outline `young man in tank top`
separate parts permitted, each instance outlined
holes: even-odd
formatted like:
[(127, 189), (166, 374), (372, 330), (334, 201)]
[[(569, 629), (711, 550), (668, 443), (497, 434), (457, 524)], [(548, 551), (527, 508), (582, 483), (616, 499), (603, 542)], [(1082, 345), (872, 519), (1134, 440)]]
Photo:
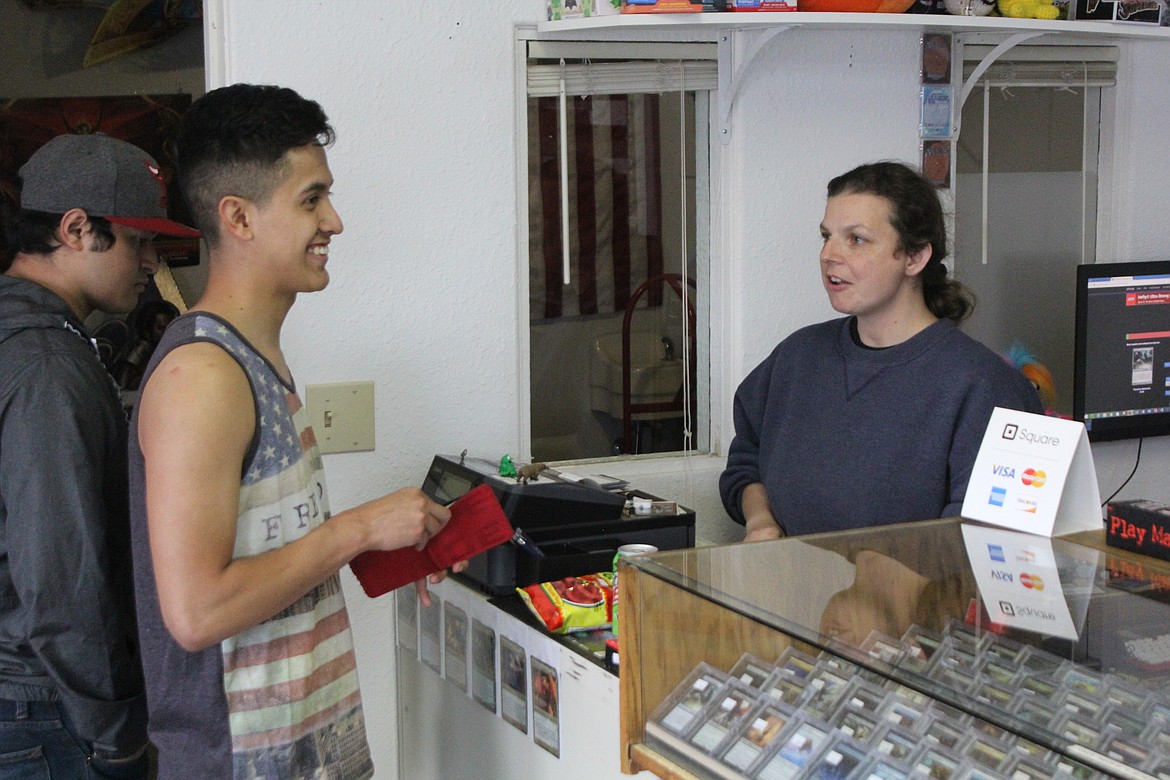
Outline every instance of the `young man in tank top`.
[(344, 226), (329, 197), (333, 180), (324, 151), (334, 133), (319, 105), (286, 88), (240, 84), (212, 91), (194, 103), (183, 119), (177, 144), (181, 189), (207, 243), (211, 263), (205, 293), (188, 314), (172, 323), (149, 364), (131, 429), (131, 486), (137, 594), (152, 738), (159, 748), (160, 777), (368, 778), (373, 772), (365, 732), (352, 640), (337, 571), (363, 550), (422, 546), (445, 526), (451, 514), (416, 489), (406, 489), (330, 516), (321, 458), (280, 342), (281, 327), (298, 294), (319, 291), (327, 285), (330, 243)]

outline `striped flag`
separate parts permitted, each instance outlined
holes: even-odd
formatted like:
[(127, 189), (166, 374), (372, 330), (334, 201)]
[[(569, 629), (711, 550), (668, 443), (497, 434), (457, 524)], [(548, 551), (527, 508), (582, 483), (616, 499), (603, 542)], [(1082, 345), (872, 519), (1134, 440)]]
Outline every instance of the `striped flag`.
[[(529, 162), (529, 230), (530, 320), (623, 312), (632, 292), (646, 279), (663, 272), (659, 129), (659, 96), (652, 94), (569, 97), (567, 139), (571, 284), (563, 284), (558, 97), (530, 98), (528, 114)], [(661, 285), (649, 289), (638, 305), (655, 306), (662, 302)]]

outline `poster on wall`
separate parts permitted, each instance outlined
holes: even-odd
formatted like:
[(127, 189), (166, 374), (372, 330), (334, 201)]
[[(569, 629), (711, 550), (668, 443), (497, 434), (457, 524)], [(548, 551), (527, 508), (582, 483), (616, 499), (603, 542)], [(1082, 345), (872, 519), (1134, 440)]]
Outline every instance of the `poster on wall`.
[[(37, 149), (58, 135), (100, 133), (135, 144), (156, 159), (166, 185), (168, 214), (181, 224), (191, 224), (190, 216), (180, 196), (175, 178), (174, 138), (182, 115), (192, 102), (192, 96), (187, 94), (92, 97), (32, 98), (0, 99), (0, 197), (19, 205), (19, 169)], [(200, 257), (199, 239), (160, 237), (154, 242), (161, 258), (172, 267), (198, 265)]]

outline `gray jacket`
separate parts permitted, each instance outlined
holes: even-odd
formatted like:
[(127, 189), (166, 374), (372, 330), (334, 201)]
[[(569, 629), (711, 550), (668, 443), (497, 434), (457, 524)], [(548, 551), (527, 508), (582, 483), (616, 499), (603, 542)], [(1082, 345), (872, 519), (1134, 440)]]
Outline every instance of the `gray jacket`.
[(60, 700), (77, 735), (103, 755), (121, 756), (135, 753), (146, 744), (144, 687), (137, 649), (129, 539), (126, 452), (127, 422), (115, 388), (84, 328), (61, 298), (36, 284), (0, 275), (0, 698), (19, 700)]

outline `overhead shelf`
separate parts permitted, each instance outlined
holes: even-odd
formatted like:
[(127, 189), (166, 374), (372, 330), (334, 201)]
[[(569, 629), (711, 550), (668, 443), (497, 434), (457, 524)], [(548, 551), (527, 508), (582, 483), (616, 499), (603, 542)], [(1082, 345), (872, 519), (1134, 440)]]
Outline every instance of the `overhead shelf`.
[(656, 39), (673, 40), (714, 40), (720, 32), (734, 30), (765, 30), (779, 28), (878, 30), (913, 30), (964, 33), (1000, 33), (1009, 34), (1021, 32), (1052, 33), (1094, 38), (1151, 39), (1170, 40), (1170, 28), (1146, 22), (1040, 20), (985, 16), (961, 16), (926, 14), (844, 13), (798, 12), (649, 14), (619, 14), (539, 23), (537, 27), (540, 36), (609, 40), (651, 35)]

